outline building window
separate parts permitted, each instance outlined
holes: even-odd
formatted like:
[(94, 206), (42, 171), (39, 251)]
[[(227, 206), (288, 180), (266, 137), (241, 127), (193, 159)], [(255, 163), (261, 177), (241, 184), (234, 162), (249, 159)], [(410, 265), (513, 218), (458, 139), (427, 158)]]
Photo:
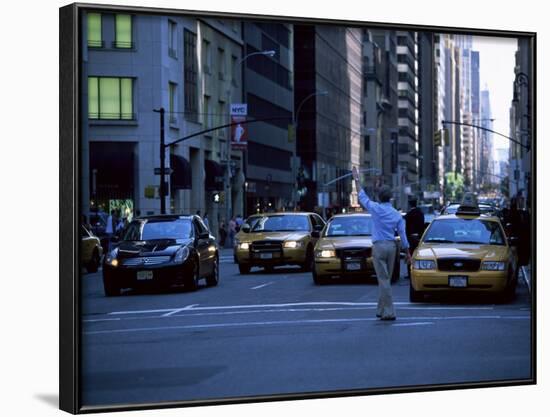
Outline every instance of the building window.
[(225, 55), (225, 50), (221, 48), (218, 48), (218, 61), (217, 65), (218, 69), (218, 77), (220, 80), (224, 80), (225, 72), (226, 74)]
[(232, 55), (231, 60), (231, 81), (232, 85), (236, 87), (238, 86), (237, 79), (237, 75), (238, 71), (237, 66), (237, 62), (238, 58), (236, 56)]
[(115, 20), (115, 48), (119, 48), (126, 49), (133, 48), (132, 33), (132, 16), (125, 14), (117, 14)]
[(370, 137), (369, 135), (365, 135), (364, 139), (365, 147), (365, 152), (370, 152)]
[(198, 78), (197, 74), (198, 62), (196, 42), (197, 42), (197, 35), (190, 31), (186, 30), (184, 32), (184, 84), (185, 82), (184, 93), (186, 119), (195, 122), (199, 119), (197, 117), (198, 109)]
[(102, 29), (102, 19), (101, 14), (97, 13), (88, 13), (87, 17), (88, 31), (88, 47), (99, 48), (103, 48)]
[(133, 112), (133, 78), (102, 77), (88, 77), (88, 109), (89, 119), (114, 120), (134, 120), (135, 116)]
[(170, 20), (169, 19), (168, 32), (169, 30), (168, 37), (169, 41), (168, 44), (168, 52), (169, 56), (173, 58), (177, 58), (177, 32), (176, 34), (177, 27), (176, 23)]
[(203, 71), (207, 74), (211, 74), (212, 66), (212, 59), (211, 46), (209, 41), (205, 39), (204, 38), (202, 42), (203, 56)]
[[(292, 75), (290, 71), (271, 58), (263, 55), (258, 55), (246, 61), (246, 64), (249, 69), (269, 79), (292, 92), (292, 85), (291, 81)], [(258, 52), (260, 51), (252, 46), (247, 44), (246, 50), (247, 54)]]
[[(217, 122), (216, 126), (221, 126), (225, 124), (225, 103), (220, 101), (218, 104)], [(223, 138), (227, 135), (225, 135), (226, 128), (222, 128), (217, 130), (218, 134), (218, 136)]]
[(169, 85), (169, 123), (173, 124), (178, 122), (177, 121), (177, 86), (175, 83), (170, 82)]
[(288, 126), (292, 119), (292, 112), (269, 101), (248, 92), (247, 99), (249, 115), (256, 119), (268, 119), (263, 122), (288, 131)]
[(210, 108), (210, 96), (204, 96), (203, 109), (203, 124), (205, 129), (208, 129), (212, 127)]

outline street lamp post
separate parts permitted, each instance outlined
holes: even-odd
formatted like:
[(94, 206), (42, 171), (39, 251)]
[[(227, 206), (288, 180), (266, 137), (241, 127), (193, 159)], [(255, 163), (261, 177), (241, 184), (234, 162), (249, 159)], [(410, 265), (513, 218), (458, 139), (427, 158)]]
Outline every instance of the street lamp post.
[[(227, 139), (226, 154), (226, 171), (225, 175), (226, 207), (226, 222), (230, 221), (232, 208), (231, 183), (231, 128)], [(273, 50), (266, 50), (264, 51), (252, 52), (237, 60), (233, 65), (231, 75), (235, 74), (236, 68), (240, 66), (249, 58), (253, 56), (260, 55), (272, 57), (277, 53)], [(230, 85), (228, 92), (228, 106), (231, 107), (232, 95), (232, 89)], [(244, 81), (241, 84), (241, 92), (244, 100)]]
[[(296, 152), (298, 139), (297, 136), (298, 129), (299, 115), (305, 102), (310, 99), (316, 96), (328, 96), (328, 91), (324, 90), (322, 91), (314, 92), (305, 97), (300, 103), (296, 111), (293, 115), (292, 120), (292, 125), (294, 133), (294, 142), (292, 162), (292, 179), (294, 184), (296, 184), (296, 179), (297, 175), (296, 170)], [(297, 199), (297, 192), (293, 189), (297, 187), (293, 187), (292, 194), (292, 198), (293, 206), (296, 207)]]

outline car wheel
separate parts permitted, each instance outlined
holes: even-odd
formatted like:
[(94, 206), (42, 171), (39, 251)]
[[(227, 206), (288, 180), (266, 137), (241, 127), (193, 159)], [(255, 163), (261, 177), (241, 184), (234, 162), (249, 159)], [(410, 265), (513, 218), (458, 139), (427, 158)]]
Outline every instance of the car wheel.
[(97, 272), (99, 266), (100, 260), (99, 254), (97, 250), (98, 249), (95, 249), (92, 255), (90, 262), (86, 265), (86, 269), (88, 273), (93, 273)]
[(103, 279), (104, 289), (105, 294), (107, 297), (120, 296), (121, 292), (121, 288), (116, 285), (111, 278), (105, 277), (104, 275)]
[(302, 266), (302, 271), (307, 272), (311, 271), (315, 268), (313, 268), (314, 259), (313, 252), (313, 247), (309, 246), (306, 253), (306, 258)]
[(399, 280), (400, 276), (400, 261), (399, 252), (396, 256), (396, 261), (394, 265), (391, 279), (391, 283), (395, 283)]
[(188, 289), (191, 291), (195, 291), (199, 288), (198, 287), (200, 276), (199, 266), (197, 261), (195, 260), (193, 263), (193, 269), (192, 276), (188, 279), (187, 284)]
[(245, 275), (250, 273), (251, 266), (243, 264), (239, 264), (239, 270), (240, 274)]
[(217, 256), (216, 256), (215, 260), (214, 260), (212, 268), (213, 268), (212, 274), (208, 277), (206, 279), (207, 286), (214, 286), (218, 285), (219, 279), (219, 260)]
[(410, 302), (422, 302), (424, 299), (424, 294), (420, 291), (415, 290), (412, 285), (412, 280), (409, 284), (409, 298)]
[(316, 274), (315, 270), (314, 268), (312, 272), (313, 280), (314, 284), (318, 285), (322, 285), (327, 283), (327, 279)]
[(497, 300), (498, 303), (509, 303), (514, 301), (516, 294), (516, 289), (518, 276), (517, 272), (516, 275), (514, 279), (509, 282), (509, 284), (502, 293), (498, 295)]

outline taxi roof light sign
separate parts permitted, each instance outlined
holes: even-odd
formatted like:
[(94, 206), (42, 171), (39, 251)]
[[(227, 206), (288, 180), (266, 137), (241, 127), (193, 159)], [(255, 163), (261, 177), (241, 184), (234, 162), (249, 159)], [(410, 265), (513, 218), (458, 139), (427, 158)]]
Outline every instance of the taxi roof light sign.
[(479, 216), (481, 213), (478, 204), (476, 195), (472, 193), (465, 193), (465, 194), (461, 203), (457, 210), (456, 215), (475, 215)]

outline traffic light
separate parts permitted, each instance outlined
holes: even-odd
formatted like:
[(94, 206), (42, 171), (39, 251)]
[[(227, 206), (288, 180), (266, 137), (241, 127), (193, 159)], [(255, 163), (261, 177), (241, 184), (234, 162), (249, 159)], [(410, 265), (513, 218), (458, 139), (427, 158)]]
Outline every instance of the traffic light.
[(220, 193), (218, 192), (216, 192), (214, 193), (212, 198), (214, 203), (220, 203), (221, 197)]

